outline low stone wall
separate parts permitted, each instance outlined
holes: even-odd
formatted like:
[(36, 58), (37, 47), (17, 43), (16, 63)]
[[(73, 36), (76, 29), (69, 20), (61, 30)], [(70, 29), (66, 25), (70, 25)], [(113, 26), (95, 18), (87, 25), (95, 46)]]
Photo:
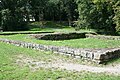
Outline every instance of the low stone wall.
[(114, 40), (120, 40), (120, 36), (109, 36), (99, 35), (87, 34), (86, 33), (86, 37), (91, 38), (103, 39)]
[(44, 34), (33, 34), (29, 35), (31, 36), (38, 39), (45, 40), (67, 40), (72, 39), (85, 38), (86, 37), (85, 34), (87, 33), (48, 33)]
[(116, 58), (120, 57), (120, 48), (117, 48), (113, 49), (115, 48), (107, 49), (88, 49), (76, 48), (62, 47), (55, 46), (45, 45), (30, 43), (18, 41), (11, 40), (5, 39), (0, 39), (1, 42), (5, 42), (6, 43), (11, 44), (22, 47), (33, 49), (38, 50), (51, 51), (55, 53), (67, 55), (72, 56), (76, 58), (79, 58), (88, 60), (93, 61), (97, 63), (101, 63), (110, 60), (108, 59)]

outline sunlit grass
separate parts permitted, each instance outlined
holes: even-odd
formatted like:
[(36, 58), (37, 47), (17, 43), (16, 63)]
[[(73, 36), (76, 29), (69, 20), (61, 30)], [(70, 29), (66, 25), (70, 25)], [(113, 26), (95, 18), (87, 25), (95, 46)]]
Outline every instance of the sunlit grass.
[(16, 35), (4, 36), (0, 36), (0, 38), (5, 38), (13, 40), (17, 40), (22, 41), (35, 43), (49, 45), (62, 46), (66, 46), (76, 48), (109, 48), (120, 47), (120, 41), (118, 40), (109, 40), (95, 39), (89, 38), (75, 39), (67, 40), (57, 41), (43, 40), (39, 40), (32, 38), (28, 35), (24, 34), (18, 34), (20, 35)]
[(23, 55), (33, 58), (42, 60), (46, 61), (50, 59), (54, 59), (54, 57), (59, 58), (61, 58), (56, 55), (51, 54), (53, 53), (45, 52), (37, 51), (29, 49), (18, 47), (4, 43), (1, 43), (0, 41), (0, 80), (58, 80), (56, 79), (65, 80), (120, 80), (120, 76), (110, 75), (108, 75), (104, 73), (96, 74), (98, 73), (82, 72), (75, 72), (63, 70), (55, 69), (48, 69), (40, 68), (39, 70), (35, 71), (29, 70), (31, 69), (27, 66), (23, 66), (21, 67), (16, 64), (17, 56), (21, 54), (22, 55)]

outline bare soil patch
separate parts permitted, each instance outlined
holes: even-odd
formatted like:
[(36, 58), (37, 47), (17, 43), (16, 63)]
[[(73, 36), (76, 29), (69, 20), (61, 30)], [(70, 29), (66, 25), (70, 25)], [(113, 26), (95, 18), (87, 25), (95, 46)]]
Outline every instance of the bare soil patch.
[(41, 68), (52, 69), (63, 69), (71, 71), (79, 71), (77, 72), (86, 71), (96, 73), (105, 73), (109, 74), (120, 75), (120, 64), (118, 64), (114, 66), (99, 67), (92, 66), (86, 65), (77, 64), (73, 63), (64, 62), (63, 60), (58, 60), (50, 62), (40, 61), (33, 59), (23, 55), (19, 55), (16, 61), (16, 63), (20, 66), (28, 66), (31, 70), (35, 71)]

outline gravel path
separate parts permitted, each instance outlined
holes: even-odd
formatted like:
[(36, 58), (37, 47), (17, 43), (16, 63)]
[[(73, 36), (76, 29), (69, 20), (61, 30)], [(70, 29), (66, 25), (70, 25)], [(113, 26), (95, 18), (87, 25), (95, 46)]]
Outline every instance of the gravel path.
[(51, 68), (60, 69), (64, 69), (72, 71), (79, 71), (77, 72), (83, 71), (87, 71), (95, 73), (106, 73), (111, 74), (120, 75), (120, 64), (115, 66), (105, 67), (97, 67), (84, 65), (71, 63), (64, 62), (61, 60), (56, 61), (52, 62), (47, 62), (34, 60), (30, 58), (22, 57), (24, 56), (19, 56), (17, 60), (16, 61), (17, 64), (21, 66), (25, 66), (25, 65), (29, 66), (29, 68), (33, 69), (31, 70), (36, 70), (40, 68)]

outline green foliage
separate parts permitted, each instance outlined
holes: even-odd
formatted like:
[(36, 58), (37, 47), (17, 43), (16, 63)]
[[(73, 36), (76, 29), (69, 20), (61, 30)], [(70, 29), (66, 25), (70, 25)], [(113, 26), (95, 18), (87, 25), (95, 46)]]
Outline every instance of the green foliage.
[(56, 21), (56, 20), (59, 21), (69, 21), (71, 23), (72, 20), (76, 20), (77, 18), (77, 12), (75, 11), (77, 8), (77, 3), (76, 5), (75, 0), (1, 0), (0, 5), (0, 9), (1, 15), (0, 17), (1, 21), (0, 19), (1, 26), (2, 26), (4, 30), (18, 30), (25, 29), (26, 24), (29, 23), (30, 19), (33, 18), (37, 21), (49, 20)]
[(120, 1), (116, 1), (118, 2), (115, 2), (114, 6), (113, 4), (114, 10), (115, 15), (113, 19), (115, 24), (116, 24), (116, 30), (117, 32), (120, 31)]
[[(94, 6), (92, 5), (92, 1), (90, 0), (77, 0), (78, 5), (79, 17), (78, 22), (78, 26), (81, 28), (89, 28), (91, 24), (92, 20), (92, 16), (94, 16), (92, 14), (94, 10)], [(91, 14), (90, 15), (90, 13), (91, 13)]]
[(17, 0), (1, 0), (0, 5), (1, 9), (0, 13), (1, 11), (1, 25), (4, 30), (21, 30), (26, 29), (25, 25), (26, 27), (26, 23), (24, 19), (24, 15), (23, 15), (25, 11), (24, 8), (25, 8), (24, 4), (26, 3), (20, 0), (19, 1)]
[[(77, 25), (80, 28), (89, 29), (91, 28), (99, 30), (104, 30), (105, 32), (110, 31), (111, 31), (114, 33), (119, 32), (120, 30), (120, 1), (118, 0), (0, 0), (0, 23), (1, 27), (5, 30), (23, 30), (27, 29), (26, 24), (30, 22), (30, 19), (35, 19), (35, 21), (67, 21), (69, 22), (69, 26), (71, 26), (73, 25), (73, 27), (77, 26), (72, 22), (78, 20)], [(79, 19), (78, 17), (79, 15)]]
[(119, 11), (120, 13), (119, 8), (119, 2), (118, 0), (114, 1), (106, 0), (77, 0), (79, 15), (78, 23), (80, 23), (77, 25), (81, 28), (94, 28), (100, 30), (102, 29), (106, 31), (112, 31), (114, 33), (119, 30)]
[[(8, 27), (9, 25), (8, 23), (10, 22), (10, 13), (9, 9), (4, 9), (6, 10), (1, 10), (1, 25), (3, 29), (8, 28), (9, 29), (11, 27)], [(6, 26), (7, 26), (7, 27), (6, 27)]]

